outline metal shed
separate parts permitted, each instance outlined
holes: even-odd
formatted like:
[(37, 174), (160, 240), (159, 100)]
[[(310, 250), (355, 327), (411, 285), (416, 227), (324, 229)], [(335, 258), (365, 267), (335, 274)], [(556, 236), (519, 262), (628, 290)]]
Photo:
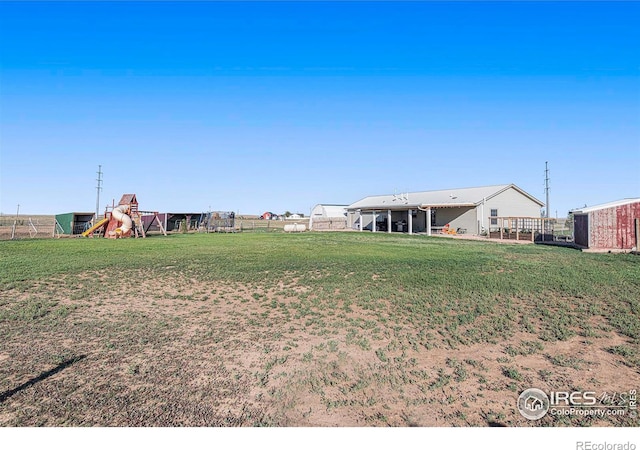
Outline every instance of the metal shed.
[(631, 198), (571, 211), (574, 217), (574, 240), (576, 244), (589, 249), (600, 250), (607, 250), (611, 249), (624, 250), (637, 249), (640, 230), (640, 198)]
[(89, 228), (94, 217), (95, 213), (81, 212), (72, 212), (55, 215), (55, 219), (61, 230), (62, 234), (69, 235), (77, 235), (82, 234), (85, 230)]
[(317, 231), (336, 230), (347, 230), (347, 209), (348, 205), (322, 204), (318, 204), (312, 209), (309, 221), (309, 229)]
[(167, 212), (169, 213), (163, 213), (145, 214), (141, 218), (145, 231), (159, 231), (160, 227), (155, 222), (156, 217), (162, 223), (165, 230), (168, 231), (176, 231), (180, 230), (181, 224), (184, 220), (189, 230), (197, 229), (206, 217), (206, 213), (199, 212), (175, 213)]

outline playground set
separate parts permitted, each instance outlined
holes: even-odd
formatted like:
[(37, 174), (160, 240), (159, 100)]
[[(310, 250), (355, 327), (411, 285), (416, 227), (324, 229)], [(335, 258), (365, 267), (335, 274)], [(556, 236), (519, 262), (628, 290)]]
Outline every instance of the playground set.
[[(135, 194), (124, 194), (117, 206), (114, 203), (106, 208), (104, 218), (99, 221), (82, 233), (84, 237), (92, 236), (96, 233), (101, 234), (105, 237), (113, 239), (131, 237), (146, 237), (146, 232), (151, 224), (157, 220), (160, 229), (165, 236), (167, 235), (166, 231), (162, 223), (158, 217), (158, 212), (150, 212), (140, 211), (138, 202)], [(149, 223), (147, 227), (143, 226), (142, 214), (153, 215), (153, 220)]]

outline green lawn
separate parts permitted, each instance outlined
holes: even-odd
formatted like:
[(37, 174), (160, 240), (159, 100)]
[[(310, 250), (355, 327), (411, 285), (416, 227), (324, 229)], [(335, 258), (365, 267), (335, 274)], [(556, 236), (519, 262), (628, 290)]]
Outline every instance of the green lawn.
[[(633, 389), (622, 379), (612, 383), (607, 372), (618, 366), (630, 384), (638, 380), (640, 329), (640, 259), (633, 255), (587, 254), (568, 249), (528, 245), (509, 245), (416, 236), (358, 233), (180, 234), (127, 240), (88, 239), (0, 241), (0, 389), (1, 408), (9, 410), (0, 419), (10, 425), (413, 425), (530, 425), (512, 409), (519, 391), (532, 385), (548, 388)], [(540, 425), (598, 424), (590, 419), (543, 418)], [(62, 369), (15, 392), (16, 388), (59, 365)], [(581, 374), (591, 364), (601, 364), (602, 373)], [(605, 423), (631, 425), (633, 420), (614, 418)]]

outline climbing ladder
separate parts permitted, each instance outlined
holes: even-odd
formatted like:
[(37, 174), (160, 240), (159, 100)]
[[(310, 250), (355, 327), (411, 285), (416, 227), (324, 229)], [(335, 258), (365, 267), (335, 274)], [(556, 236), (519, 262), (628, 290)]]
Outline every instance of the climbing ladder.
[(142, 216), (138, 208), (138, 202), (130, 204), (130, 216), (132, 220), (134, 225), (134, 229), (135, 237), (146, 237), (146, 236), (142, 220)]

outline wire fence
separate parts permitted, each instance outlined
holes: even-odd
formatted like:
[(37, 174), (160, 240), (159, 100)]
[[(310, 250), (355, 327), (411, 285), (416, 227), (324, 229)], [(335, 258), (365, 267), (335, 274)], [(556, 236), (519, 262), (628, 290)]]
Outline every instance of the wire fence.
[(236, 220), (235, 229), (240, 232), (283, 232), (286, 224), (295, 224), (293, 223), (303, 224), (308, 227), (308, 219), (292, 220), (265, 220), (258, 219), (254, 220)]
[[(54, 216), (30, 216), (26, 215), (12, 216), (0, 216), (0, 240), (10, 240), (61, 237), (64, 233)], [(303, 224), (309, 229), (309, 222), (308, 218), (297, 220), (270, 220), (241, 218), (235, 220), (234, 227), (215, 227), (216, 232), (255, 232), (259, 233), (278, 232), (284, 232), (285, 225), (294, 223)], [(572, 224), (559, 221), (553, 225), (549, 233), (554, 237), (550, 240), (573, 241), (573, 235)], [(313, 231), (324, 231), (333, 230), (337, 231), (346, 229), (346, 220), (313, 219)], [(498, 229), (490, 231), (499, 233)], [(211, 231), (199, 229), (199, 231)], [(523, 232), (528, 230), (519, 230)]]
[(0, 240), (21, 239), (48, 238), (56, 237), (60, 235), (62, 231), (57, 224), (54, 216), (30, 216), (20, 215), (18, 216), (0, 216)]
[[(55, 216), (32, 216), (20, 215), (18, 216), (0, 216), (0, 240), (10, 240), (61, 237), (64, 233), (60, 226), (56, 221)], [(273, 220), (251, 219), (236, 219), (233, 227), (220, 226), (215, 228), (215, 231), (224, 232), (255, 232), (259, 233), (274, 232), (284, 232), (285, 225), (294, 223), (303, 224), (308, 227), (308, 219), (293, 220)], [(200, 231), (211, 231), (209, 230), (197, 230)], [(174, 230), (175, 233), (180, 230)]]

